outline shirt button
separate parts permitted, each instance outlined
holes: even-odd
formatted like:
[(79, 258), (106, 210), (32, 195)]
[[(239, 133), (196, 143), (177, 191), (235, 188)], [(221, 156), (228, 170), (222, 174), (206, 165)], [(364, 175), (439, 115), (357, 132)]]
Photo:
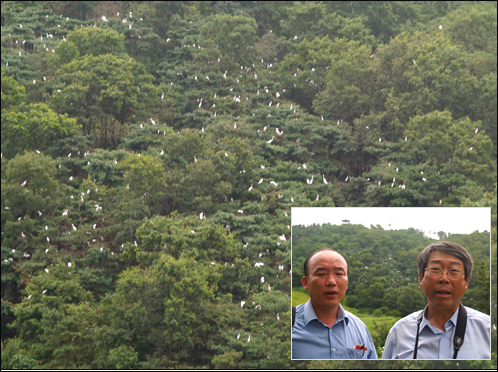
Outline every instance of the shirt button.
[(332, 349), (334, 353), (336, 350), (335, 348)]

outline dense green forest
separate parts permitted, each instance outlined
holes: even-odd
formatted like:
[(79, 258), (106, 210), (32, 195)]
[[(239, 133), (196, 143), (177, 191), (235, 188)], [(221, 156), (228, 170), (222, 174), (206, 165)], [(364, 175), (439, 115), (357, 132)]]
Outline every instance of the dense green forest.
[[(486, 368), (496, 369), (496, 300), (497, 2), (342, 2), (255, 2), (1, 1), (1, 207), (2, 369), (15, 368)], [(290, 360), (291, 275), (291, 232), (291, 207), (395, 207), (492, 206), (492, 361), (428, 361), (380, 362), (328, 361), (300, 362)], [(357, 240), (345, 242), (340, 237), (347, 231), (327, 232), (335, 246), (366, 254), (347, 256), (356, 281), (364, 280), (363, 287), (351, 286), (347, 301), (359, 307), (404, 313), (403, 304), (396, 304), (395, 290), (412, 295), (413, 253), (428, 240), (411, 231), (383, 232), (358, 229)], [(392, 294), (375, 296), (369, 307), (362, 303), (364, 286), (393, 286)], [(302, 242), (319, 243), (297, 228), (297, 251), (307, 249)], [(485, 250), (483, 235), (461, 236), (475, 243), (479, 258)], [(375, 242), (361, 248), (361, 238), (370, 235)], [(394, 263), (379, 260), (391, 252)], [(469, 291), (469, 296), (477, 300), (484, 294)]]

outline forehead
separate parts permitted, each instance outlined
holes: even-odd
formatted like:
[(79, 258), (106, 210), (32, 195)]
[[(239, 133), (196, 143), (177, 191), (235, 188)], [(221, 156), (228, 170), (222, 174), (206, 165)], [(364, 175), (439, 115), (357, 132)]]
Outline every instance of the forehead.
[(309, 262), (309, 266), (310, 270), (312, 270), (318, 267), (323, 267), (330, 268), (341, 267), (346, 268), (347, 264), (345, 260), (339, 253), (331, 251), (323, 251), (317, 253), (311, 258)]
[(433, 251), (429, 257), (428, 262), (429, 263), (436, 263), (447, 264), (462, 265), (463, 267), (463, 261), (455, 256), (451, 254), (444, 252), (438, 251)]

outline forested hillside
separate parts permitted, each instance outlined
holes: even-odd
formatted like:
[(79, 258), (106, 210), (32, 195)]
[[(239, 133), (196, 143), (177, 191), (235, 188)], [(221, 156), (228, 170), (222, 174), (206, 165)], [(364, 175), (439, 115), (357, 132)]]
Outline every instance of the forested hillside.
[[(2, 368), (401, 368), (400, 362), (296, 362), (290, 360), (291, 255), (291, 207), (394, 207), (492, 206), (492, 323), (496, 325), (496, 209), (497, 99), (496, 82), (497, 10), (495, 2), (252, 2), (2, 1), (1, 6), (1, 208)], [(414, 249), (422, 247), (424, 238), (399, 234), (370, 248), (393, 252), (408, 278)], [(496, 368), (496, 326), (492, 329), (492, 361), (461, 362), (402, 362), (404, 368)], [(393, 277), (363, 273), (370, 286)], [(390, 302), (382, 302), (374, 308), (384, 311)], [(361, 271), (362, 261), (351, 265)]]

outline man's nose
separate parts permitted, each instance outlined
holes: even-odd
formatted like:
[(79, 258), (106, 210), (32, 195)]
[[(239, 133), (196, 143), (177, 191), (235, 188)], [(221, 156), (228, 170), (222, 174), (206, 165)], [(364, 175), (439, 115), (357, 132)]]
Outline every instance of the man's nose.
[(328, 274), (326, 277), (326, 285), (331, 286), (335, 286), (336, 284), (336, 279), (334, 275), (332, 274)]
[(448, 272), (447, 270), (443, 270), (441, 275), (438, 281), (441, 282), (448, 283), (449, 281), (449, 277)]

